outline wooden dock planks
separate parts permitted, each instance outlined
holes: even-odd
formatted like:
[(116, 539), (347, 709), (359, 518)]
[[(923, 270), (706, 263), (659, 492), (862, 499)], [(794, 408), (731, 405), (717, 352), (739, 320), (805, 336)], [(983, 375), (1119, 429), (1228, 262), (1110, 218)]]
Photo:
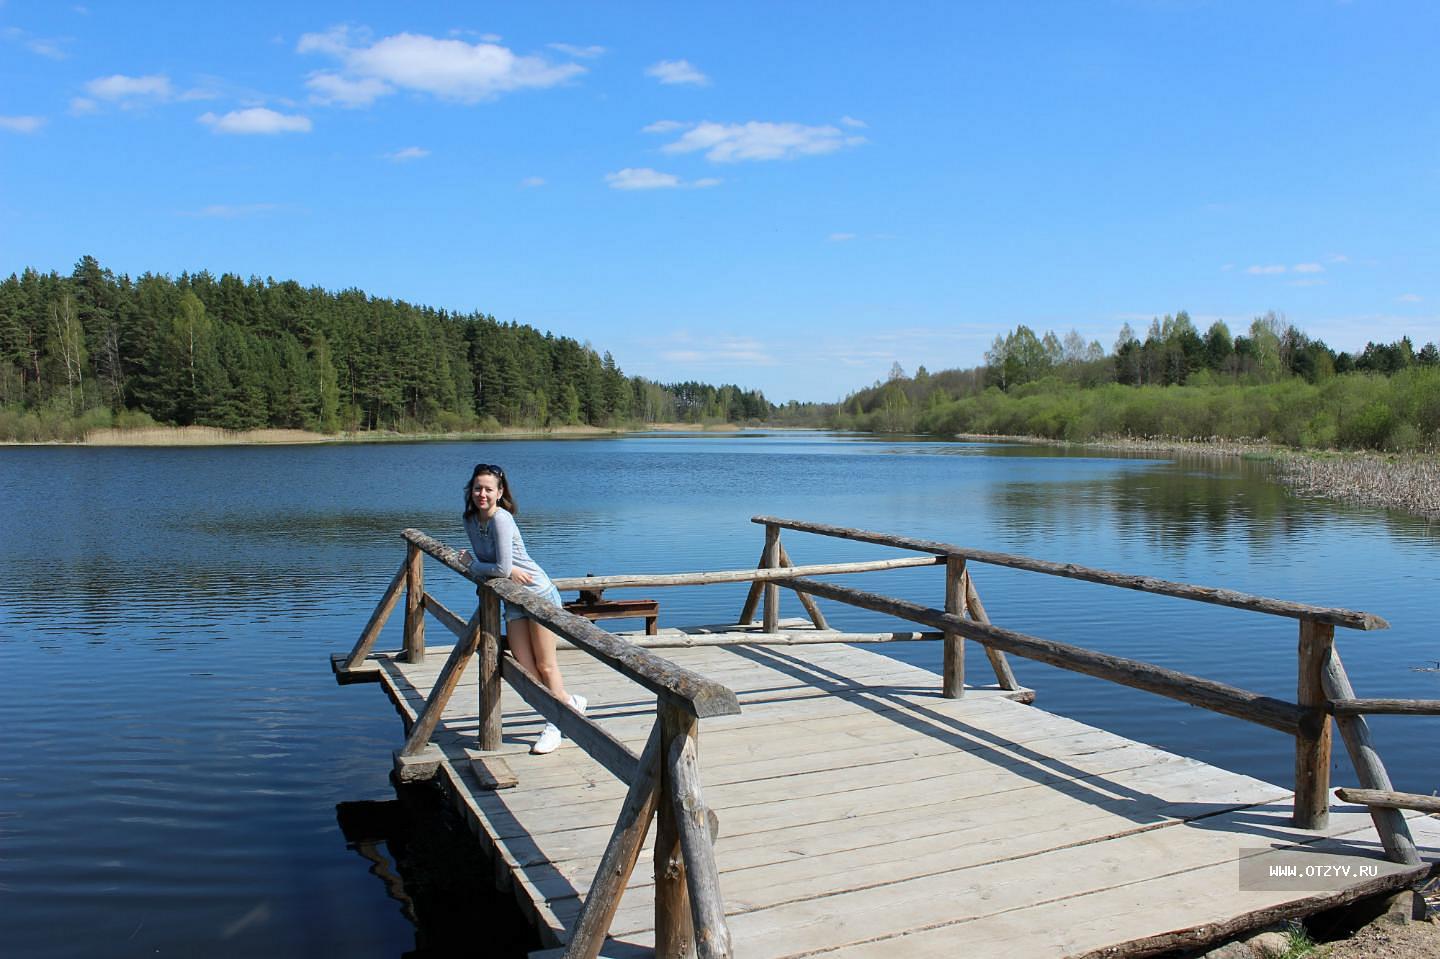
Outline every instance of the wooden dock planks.
[[(1013, 702), (1000, 689), (968, 689), (962, 700), (941, 699), (939, 676), (868, 650), (839, 644), (784, 647), (713, 646), (663, 650), (661, 654), (735, 690), (743, 712), (701, 722), (699, 750), (706, 802), (720, 817), (716, 856), (736, 956), (915, 955), (1027, 956), (1145, 953), (1319, 908), (1312, 893), (1240, 892), (1236, 852), (1275, 844), (1308, 844), (1380, 866), (1369, 886), (1399, 885), (1418, 870), (1384, 862), (1368, 816), (1359, 807), (1336, 807), (1321, 834), (1290, 827), (1291, 792)], [(483, 790), (465, 761), (476, 742), (478, 691), (469, 670), (433, 738), (448, 756), (439, 776), (550, 945), (563, 942), (619, 811), (625, 788), (571, 743), (545, 758), (527, 755), (543, 721), (506, 686), (501, 755), (519, 780), (515, 789)], [(590, 697), (590, 716), (638, 753), (654, 720), (654, 697), (579, 651), (560, 650), (567, 686)], [(607, 956), (653, 942), (653, 882), (647, 848), (616, 914)], [(382, 682), (409, 724), (434, 683), (448, 651), (432, 648), (422, 665), (379, 654)], [(1429, 861), (1440, 845), (1436, 821), (1419, 817), (1411, 823)], [(1319, 900), (1338, 901), (1350, 893), (1333, 891)]]

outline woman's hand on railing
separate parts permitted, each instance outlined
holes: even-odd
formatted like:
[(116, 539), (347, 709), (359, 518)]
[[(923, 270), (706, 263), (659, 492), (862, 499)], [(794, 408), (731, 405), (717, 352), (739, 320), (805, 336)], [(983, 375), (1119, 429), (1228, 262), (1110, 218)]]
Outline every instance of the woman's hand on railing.
[(529, 585), (533, 579), (532, 575), (526, 571), (518, 567), (512, 567), (508, 578), (522, 586)]

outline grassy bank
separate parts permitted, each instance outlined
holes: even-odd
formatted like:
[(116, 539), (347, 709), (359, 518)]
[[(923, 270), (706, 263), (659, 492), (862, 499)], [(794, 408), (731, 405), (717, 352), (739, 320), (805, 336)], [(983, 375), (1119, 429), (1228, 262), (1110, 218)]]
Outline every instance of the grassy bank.
[(1392, 509), (1431, 519), (1440, 519), (1440, 454), (1415, 452), (1401, 453), (1296, 450), (1267, 443), (1218, 437), (1204, 440), (1170, 440), (1149, 438), (1109, 437), (1075, 443), (1040, 437), (970, 433), (956, 436), (963, 440), (1017, 442), (1171, 456), (1260, 459), (1268, 463), (1275, 477), (1300, 495), (1322, 497), (1356, 505)]

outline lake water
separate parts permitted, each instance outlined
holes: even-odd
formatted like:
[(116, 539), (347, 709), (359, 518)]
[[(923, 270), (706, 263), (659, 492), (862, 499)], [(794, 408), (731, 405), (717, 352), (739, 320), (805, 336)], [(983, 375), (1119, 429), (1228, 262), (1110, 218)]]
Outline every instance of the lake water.
[[(1440, 527), (1407, 517), (1295, 498), (1253, 466), (1075, 454), (1040, 448), (784, 433), (615, 439), (192, 449), (0, 448), (0, 756), (0, 954), (20, 956), (350, 956), (447, 955), (479, 934), (486, 955), (523, 955), (526, 942), (505, 902), (463, 870), (426, 794), (397, 796), (386, 776), (402, 726), (377, 688), (335, 686), (327, 656), (349, 648), (404, 554), (399, 530), (416, 526), (460, 546), (462, 486), (474, 461), (500, 461), (513, 481), (529, 550), (554, 576), (753, 567), (763, 544), (756, 513), (917, 535), (977, 547), (1373, 612), (1391, 621), (1390, 631), (1336, 635), (1359, 696), (1440, 698)], [(993, 621), (1011, 628), (1141, 659), (1294, 700), (1295, 621), (977, 565), (974, 578)], [(1249, 775), (1288, 784), (1294, 756), (1289, 738), (1260, 727), (1012, 657), (1019, 681), (1038, 690), (1038, 706)], [(1436, 719), (1380, 716), (1371, 721), (1398, 789), (1429, 793), (1440, 787)], [(658, 590), (665, 625), (734, 621), (744, 585)], [(939, 606), (944, 574), (924, 568), (848, 577), (850, 584)], [(881, 548), (787, 532), (784, 540), (796, 564), (894, 555)], [(471, 587), (432, 564), (429, 584), (453, 609), (474, 608)], [(900, 626), (877, 615), (824, 603), (832, 625), (858, 629)], [(938, 670), (938, 644), (874, 647)], [(1334, 783), (1356, 783), (1340, 749)], [(398, 614), (380, 643), (399, 647)], [(782, 615), (801, 614), (792, 594), (783, 594)]]

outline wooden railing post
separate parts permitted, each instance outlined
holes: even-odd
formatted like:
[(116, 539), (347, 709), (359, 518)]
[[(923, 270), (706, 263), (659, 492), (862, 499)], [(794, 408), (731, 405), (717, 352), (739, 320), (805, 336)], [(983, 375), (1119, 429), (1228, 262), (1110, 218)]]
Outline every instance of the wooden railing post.
[(491, 590), (479, 586), (477, 591), (479, 596), (481, 633), (480, 642), (479, 700), (479, 746), (482, 751), (498, 750), (501, 745), (502, 716), (501, 711), (501, 675), (500, 656), (501, 614), (499, 597)]
[[(1362, 787), (1376, 790), (1393, 791), (1393, 784), (1375, 746), (1364, 715), (1336, 715), (1335, 720)], [(1421, 859), (1402, 812), (1398, 809), (1370, 806), (1369, 811), (1388, 858), (1396, 863), (1419, 864)], [(1338, 651), (1332, 649), (1324, 673), (1325, 693), (1330, 700), (1355, 699), (1355, 691), (1344, 668)]]
[(1324, 686), (1324, 677), (1333, 646), (1334, 626), (1302, 618), (1299, 630), (1297, 704), (1307, 711), (1296, 734), (1294, 824), (1299, 828), (1317, 830), (1325, 828), (1328, 822), (1329, 782), (1332, 736)]
[[(995, 673), (1000, 688), (1006, 690), (1019, 690), (1020, 686), (1003, 651), (993, 649), (987, 646), (985, 652)], [(989, 625), (990, 621), (988, 615), (975, 587), (972, 577), (967, 569), (964, 579), (965, 599), (965, 606), (971, 618), (979, 623)]]
[[(811, 619), (814, 626), (817, 630), (829, 630), (828, 623), (813, 598), (802, 592), (796, 592), (797, 597)], [(778, 545), (779, 562), (780, 566), (789, 568), (794, 566), (782, 542)]]
[[(963, 637), (956, 633), (947, 631), (944, 635), (943, 675), (942, 694), (945, 698), (963, 698), (965, 677)], [(946, 559), (945, 612), (957, 615), (963, 615), (966, 603), (964, 584), (966, 576), (966, 562), (963, 556), (950, 555)]]
[(661, 731), (661, 776), (654, 850), (655, 886), (655, 953), (658, 959), (686, 959), (695, 955), (695, 938), (685, 863), (673, 798), (677, 788), (667, 759), (678, 738), (683, 741), (695, 734), (696, 719), (661, 696), (657, 706), (657, 723)]
[[(762, 631), (772, 634), (778, 630), (779, 608), (779, 587), (774, 581), (766, 581), (763, 591), (764, 598)], [(779, 567), (780, 530), (778, 526), (773, 524), (765, 524), (765, 549), (762, 564), (764, 568), (771, 569)]]
[(425, 657), (424, 614), (422, 603), (424, 592), (423, 565), (423, 552), (413, 543), (407, 543), (406, 578), (406, 601), (405, 612), (403, 658), (407, 663), (422, 663)]
[(688, 727), (684, 733), (676, 732), (671, 741), (665, 770), (668, 797), (671, 801), (685, 863), (686, 879), (690, 902), (694, 945), (698, 959), (730, 959), (732, 952), (731, 938), (725, 916), (713, 846), (715, 822), (703, 799), (698, 754), (698, 723), (686, 713), (680, 713)]

